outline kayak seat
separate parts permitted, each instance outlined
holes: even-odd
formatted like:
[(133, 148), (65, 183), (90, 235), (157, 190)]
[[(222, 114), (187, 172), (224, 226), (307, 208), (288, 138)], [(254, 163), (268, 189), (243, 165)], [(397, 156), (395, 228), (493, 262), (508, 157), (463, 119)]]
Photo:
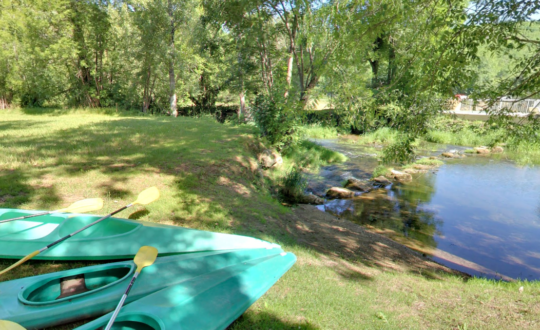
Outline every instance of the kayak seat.
[(55, 299), (61, 299), (67, 297), (90, 291), (86, 286), (85, 279), (83, 274), (79, 275), (62, 278), (60, 281), (61, 295)]
[(76, 274), (71, 276), (54, 278), (43, 281), (37, 282), (23, 290), (19, 295), (19, 299), (25, 304), (38, 305), (50, 303), (55, 303), (67, 299), (73, 299), (78, 297), (106, 287), (122, 281), (132, 272), (133, 267), (117, 266), (112, 266), (105, 265), (102, 269), (82, 274)]

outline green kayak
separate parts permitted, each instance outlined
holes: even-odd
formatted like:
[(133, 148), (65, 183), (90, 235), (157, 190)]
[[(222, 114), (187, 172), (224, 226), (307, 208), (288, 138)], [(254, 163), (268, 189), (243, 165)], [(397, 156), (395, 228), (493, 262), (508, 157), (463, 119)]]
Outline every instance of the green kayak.
[[(271, 243), (245, 236), (223, 234), (145, 222), (134, 221), (116, 218), (109, 218), (89, 228), (56, 246), (40, 254), (32, 259), (53, 260), (115, 260), (132, 258), (143, 244), (158, 248), (160, 256), (182, 253), (253, 248), (263, 248), (280, 247)], [(61, 214), (55, 214), (4, 223), (0, 224), (0, 258), (19, 259), (71, 233), (100, 218), (99, 216), (79, 214), (75, 215)], [(0, 220), (42, 212), (11, 209), (0, 209)]]
[[(296, 257), (289, 252), (276, 255), (252, 260), (215, 271), (166, 288), (139, 300), (133, 302), (122, 308), (112, 328), (116, 330), (212, 330), (225, 329), (270, 288), (296, 261)], [(110, 313), (75, 329), (79, 330), (97, 330), (106, 325), (112, 314)]]
[[(97, 317), (114, 310), (132, 277), (136, 267), (132, 261), (120, 262), (82, 268), (14, 280), (0, 283), (0, 319), (16, 322), (28, 329), (39, 329), (87, 318)], [(193, 253), (158, 258), (154, 264), (145, 268), (128, 296), (126, 305), (172, 285), (193, 283), (194, 279), (212, 278), (217, 270), (228, 276), (235, 276), (237, 269), (244, 269), (248, 264), (257, 263), (279, 257), (275, 260), (289, 260), (272, 271), (276, 277), (274, 281), (292, 265), (294, 256), (280, 257), (283, 252), (279, 247), (272, 249), (249, 249), (229, 251)], [(260, 274), (251, 280), (266, 279)], [(269, 288), (273, 283), (267, 282)], [(217, 284), (224, 279), (212, 284)]]

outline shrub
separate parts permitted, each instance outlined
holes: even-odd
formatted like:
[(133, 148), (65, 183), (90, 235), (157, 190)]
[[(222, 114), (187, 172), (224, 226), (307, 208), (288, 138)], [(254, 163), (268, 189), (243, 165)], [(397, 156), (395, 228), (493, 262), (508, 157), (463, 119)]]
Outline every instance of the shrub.
[(282, 181), (281, 194), (284, 198), (293, 202), (299, 201), (305, 190), (307, 186), (307, 181), (302, 171), (297, 167), (293, 167), (285, 176)]
[(288, 99), (279, 96), (271, 97), (273, 96), (260, 95), (256, 100), (253, 109), (253, 113), (254, 121), (261, 131), (261, 133), (272, 145), (281, 150), (298, 142), (300, 138), (299, 129), (301, 122), (297, 109), (297, 105)]

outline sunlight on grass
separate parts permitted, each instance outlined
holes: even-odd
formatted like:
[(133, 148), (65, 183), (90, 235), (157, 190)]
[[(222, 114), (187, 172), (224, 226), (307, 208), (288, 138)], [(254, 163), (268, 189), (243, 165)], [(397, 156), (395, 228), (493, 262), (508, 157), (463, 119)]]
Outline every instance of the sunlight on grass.
[[(257, 130), (251, 126), (216, 123), (212, 118), (173, 118), (93, 113), (89, 111), (48, 111), (37, 113), (14, 110), (3, 112), (0, 121), (0, 208), (53, 209), (63, 207), (83, 198), (102, 197), (105, 205), (99, 214), (105, 214), (135, 199), (139, 192), (150, 186), (158, 186), (162, 196), (157, 202), (120, 213), (120, 217), (222, 232), (242, 234), (276, 242), (299, 257), (297, 264), (287, 273), (233, 325), (231, 329), (429, 329), (451, 329), (466, 325), (470, 328), (534, 328), (538, 323), (537, 298), (540, 287), (537, 282), (505, 283), (476, 279), (465, 282), (455, 276), (386, 271), (364, 264), (362, 260), (345, 260), (335, 256), (321, 254), (275, 223), (291, 212), (274, 198), (268, 189), (294, 165), (302, 165), (309, 169), (346, 160), (344, 156), (305, 141), (285, 153), (283, 166), (279, 169), (266, 171), (261, 175), (255, 156), (248, 146), (257, 139)], [(30, 261), (0, 280), (7, 280), (88, 265), (84, 263)], [(390, 140), (394, 133), (388, 131), (379, 133), (378, 139)], [(53, 328), (69, 330), (81, 323)], [(0, 268), (12, 263), (0, 260)], [(522, 295), (516, 289), (526, 287)]]

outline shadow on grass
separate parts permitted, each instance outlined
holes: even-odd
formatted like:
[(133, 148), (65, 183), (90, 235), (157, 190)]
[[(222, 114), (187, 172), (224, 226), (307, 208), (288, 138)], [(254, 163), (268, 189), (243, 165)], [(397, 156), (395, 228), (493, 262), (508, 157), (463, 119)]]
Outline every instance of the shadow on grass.
[(245, 313), (241, 316), (226, 329), (229, 330), (237, 330), (241, 329), (260, 330), (265, 330), (269, 329), (276, 330), (316, 330), (320, 328), (313, 325), (306, 321), (302, 322), (297, 322), (285, 321), (280, 319), (274, 315), (264, 312), (259, 312), (257, 313)]
[[(297, 214), (283, 218), (288, 212), (265, 192), (255, 159), (246, 147), (253, 132), (250, 127), (234, 127), (217, 123), (211, 119), (198, 119), (188, 118), (176, 119), (155, 117), (151, 118), (117, 118), (34, 136), (8, 136), (4, 142), (13, 147), (15, 157), (26, 159), (30, 156), (40, 159), (46, 159), (48, 165), (23, 174), (20, 170), (3, 175), (1, 186), (2, 195), (18, 193), (23, 194), (5, 205), (13, 207), (24, 203), (31, 199), (43, 198), (43, 207), (58, 202), (59, 198), (54, 186), (36, 189), (27, 182), (49, 172), (59, 177), (73, 178), (85, 176), (88, 171), (98, 171), (110, 177), (110, 181), (96, 185), (104, 198), (129, 198), (130, 192), (116, 184), (127, 183), (129, 179), (136, 178), (144, 185), (148, 177), (165, 175), (174, 179), (169, 186), (173, 194), (173, 199), (163, 213), (168, 221), (193, 228), (215, 231), (230, 231), (294, 246), (310, 247), (331, 255), (356, 259), (371, 267), (385, 268), (384, 263), (393, 258), (384, 253), (390, 251), (375, 240), (359, 249), (348, 243), (342, 232), (329, 229), (328, 223), (321, 223), (309, 230), (300, 229), (306, 224)], [(352, 280), (368, 280), (372, 278), (355, 269), (342, 270), (344, 278)], [(404, 267), (416, 272), (415, 259), (405, 259)], [(147, 217), (151, 220), (160, 221), (151, 214), (135, 212), (135, 218)], [(306, 239), (308, 232), (313, 238), (318, 235), (324, 239)], [(352, 232), (352, 236), (360, 242), (364, 239)], [(34, 110), (23, 110), (30, 114)]]

